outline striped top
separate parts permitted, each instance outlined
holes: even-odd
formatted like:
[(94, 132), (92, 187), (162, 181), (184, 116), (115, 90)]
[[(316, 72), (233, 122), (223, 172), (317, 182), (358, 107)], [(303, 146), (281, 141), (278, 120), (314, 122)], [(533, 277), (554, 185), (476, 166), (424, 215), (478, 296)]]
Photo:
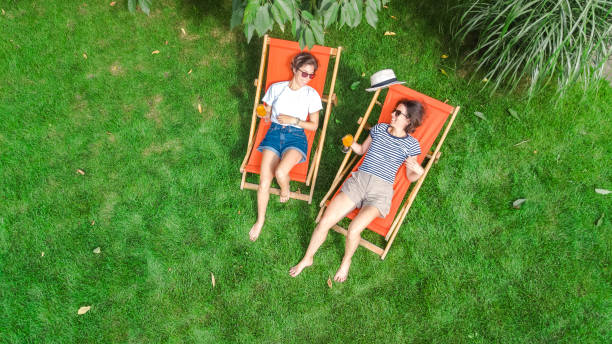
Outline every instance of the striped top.
[(419, 155), (421, 151), (419, 143), (415, 138), (409, 135), (402, 137), (397, 137), (393, 136), (388, 132), (389, 124), (385, 123), (380, 123), (371, 128), (370, 134), (372, 141), (361, 166), (359, 167), (359, 171), (366, 172), (381, 178), (389, 183), (393, 184), (398, 170), (402, 163), (409, 157)]

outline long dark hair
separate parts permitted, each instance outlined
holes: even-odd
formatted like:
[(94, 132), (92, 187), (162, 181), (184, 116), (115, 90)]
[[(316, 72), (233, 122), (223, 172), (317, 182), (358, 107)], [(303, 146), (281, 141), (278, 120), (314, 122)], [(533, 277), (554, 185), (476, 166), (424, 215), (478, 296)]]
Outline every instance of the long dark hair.
[(397, 103), (396, 108), (401, 104), (405, 106), (407, 110), (407, 114), (409, 119), (409, 124), (405, 128), (405, 132), (410, 134), (414, 132), (418, 126), (420, 126), (422, 123), (424, 112), (425, 111), (423, 106), (420, 102), (412, 100), (403, 99)]

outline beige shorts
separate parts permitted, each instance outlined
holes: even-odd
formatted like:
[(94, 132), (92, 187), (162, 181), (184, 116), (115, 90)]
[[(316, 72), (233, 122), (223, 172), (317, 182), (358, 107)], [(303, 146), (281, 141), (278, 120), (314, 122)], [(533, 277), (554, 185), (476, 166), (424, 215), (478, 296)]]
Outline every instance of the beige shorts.
[(352, 173), (351, 177), (345, 182), (341, 190), (344, 193), (355, 203), (357, 208), (362, 208), (366, 206), (372, 206), (378, 209), (383, 219), (389, 212), (393, 195), (393, 185), (378, 177), (366, 172), (357, 171)]

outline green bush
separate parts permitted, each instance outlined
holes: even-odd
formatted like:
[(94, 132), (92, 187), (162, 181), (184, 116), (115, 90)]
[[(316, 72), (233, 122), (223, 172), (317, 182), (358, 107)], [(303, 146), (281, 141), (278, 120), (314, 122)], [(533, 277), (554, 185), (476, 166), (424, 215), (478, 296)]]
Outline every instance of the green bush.
[(335, 23), (340, 27), (347, 25), (352, 28), (356, 27), (361, 23), (363, 15), (369, 25), (375, 28), (378, 21), (377, 14), (389, 0), (311, 0), (307, 1), (293, 0), (233, 0), (232, 7), (231, 28), (243, 25), (246, 37), (249, 42), (255, 32), (261, 37), (273, 28), (275, 23), (284, 31), (286, 25), (290, 26), (292, 33), (302, 46), (311, 46), (316, 43), (324, 44), (324, 29)]
[(601, 77), (605, 61), (610, 55), (612, 24), (611, 16), (612, 1), (608, 0), (479, 0), (459, 6), (464, 11), (454, 26), (456, 39), (463, 44), (474, 44), (468, 58), (474, 57), (477, 62), (476, 72), (482, 72), (488, 80), (493, 92), (501, 86), (513, 90), (524, 80), (529, 87), (528, 96), (555, 79), (559, 97), (562, 97), (567, 88), (581, 80), (585, 86)]
[(136, 10), (136, 6), (138, 5), (142, 11), (148, 15), (150, 14), (150, 8), (152, 4), (152, 0), (128, 0), (128, 8), (131, 13), (134, 13)]

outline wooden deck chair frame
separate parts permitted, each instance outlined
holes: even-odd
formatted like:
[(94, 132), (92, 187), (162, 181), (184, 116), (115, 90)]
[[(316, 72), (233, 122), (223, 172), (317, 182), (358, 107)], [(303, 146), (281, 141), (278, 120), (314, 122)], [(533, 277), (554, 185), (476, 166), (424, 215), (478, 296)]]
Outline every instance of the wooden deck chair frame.
[[(310, 187), (310, 193), (294, 192), (290, 192), (290, 198), (306, 201), (311, 204), (315, 186), (327, 128), (332, 107), (332, 103), (337, 106), (337, 100), (334, 90), (342, 47), (332, 48), (317, 46), (313, 46), (311, 50), (320, 49), (329, 49), (329, 60), (327, 66), (328, 68), (332, 57), (335, 57), (335, 61), (330, 85), (328, 94), (321, 94), (322, 101), (326, 103), (325, 112), (323, 119), (323, 123), (312, 162), (308, 168), (308, 173), (303, 182)], [(297, 42), (292, 42), (271, 38), (267, 35), (264, 35), (262, 51), (258, 77), (255, 81), (256, 91), (253, 106), (247, 152), (240, 168), (242, 175), (240, 189), (248, 188), (247, 189), (257, 190), (258, 184), (246, 182), (246, 177), (248, 172), (246, 167), (255, 149), (255, 143), (257, 120), (256, 109), (261, 100), (260, 99), (262, 89), (265, 85), (264, 78), (266, 63), (268, 56), (268, 49), (272, 41), (288, 43), (297, 45)], [(280, 190), (277, 188), (270, 188), (270, 193), (280, 195)], [(324, 90), (327, 79), (327, 71), (324, 79), (322, 90)], [(310, 146), (307, 153), (310, 158), (311, 153)], [(294, 178), (290, 172), (291, 181), (296, 181)], [(313, 146), (316, 136), (313, 136)], [(300, 51), (298, 47), (296, 54)], [(252, 171), (249, 173), (258, 173)]]
[[(385, 247), (380, 247), (362, 238), (360, 241), (360, 245), (380, 256), (381, 259), (384, 260), (405, 218), (433, 164), (439, 160), (441, 154), (440, 150), (451, 127), (459, 111), (460, 107), (453, 107), (400, 85), (394, 85), (390, 87), (389, 93), (401, 88), (407, 89), (426, 98), (448, 106), (448, 113), (445, 113), (446, 118), (442, 124), (445, 128), (440, 137), (441, 127), (432, 143), (432, 147), (437, 137), (438, 142), (433, 152), (423, 152), (419, 157), (419, 161), (422, 165), (425, 157), (430, 158), (424, 168), (424, 173), (417, 181), (409, 192), (409, 186), (397, 211), (386, 235), (384, 235), (386, 242)], [(348, 171), (357, 169), (358, 164), (353, 168), (351, 167), (357, 159), (357, 154), (352, 159), (347, 165), (352, 151), (349, 151), (344, 158), (340, 167), (329, 190), (320, 203), (321, 208), (316, 219), (317, 224), (329, 203), (328, 200), (332, 194), (337, 194)], [(375, 104), (380, 104), (377, 100), (381, 91), (380, 89), (375, 92), (363, 118), (360, 118), (358, 122), (360, 124), (354, 136), (354, 140), (357, 141)], [(346, 229), (336, 224), (331, 228), (335, 231), (346, 236), (348, 232)], [(387, 104), (388, 92), (381, 114)], [(398, 173), (403, 173), (403, 166)], [(390, 106), (395, 106), (395, 104), (390, 104)], [(426, 126), (427, 122), (422, 124)]]

